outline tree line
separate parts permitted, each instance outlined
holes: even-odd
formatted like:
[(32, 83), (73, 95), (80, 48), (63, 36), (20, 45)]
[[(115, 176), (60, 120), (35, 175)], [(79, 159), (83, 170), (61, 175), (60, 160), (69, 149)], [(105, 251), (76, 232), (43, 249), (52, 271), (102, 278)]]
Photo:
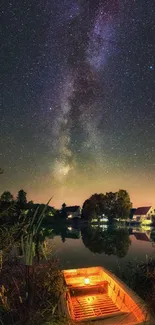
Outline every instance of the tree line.
[[(121, 189), (117, 192), (108, 192), (105, 194), (102, 193), (98, 194), (94, 194), (88, 199), (83, 203), (81, 218), (90, 221), (93, 219), (98, 219), (98, 221), (104, 216), (108, 217), (109, 222), (113, 222), (116, 218), (121, 220), (122, 219), (126, 219), (129, 217), (132, 205), (129, 194), (126, 190)], [(3, 192), (0, 198), (0, 202), (10, 205), (14, 204), (14, 203), (21, 207), (27, 206), (27, 208), (34, 206), (37, 206), (31, 201), (27, 202), (27, 194), (22, 188), (18, 193), (16, 198), (14, 198), (10, 191), (5, 191)], [(63, 218), (64, 220), (67, 219), (67, 215), (66, 204), (63, 202), (61, 210), (54, 209), (52, 214), (56, 219)]]
[(93, 194), (90, 198), (85, 201), (83, 205), (81, 218), (92, 221), (91, 220), (95, 218), (99, 219), (104, 215), (108, 218), (109, 222), (112, 222), (115, 218), (122, 219), (126, 219), (129, 217), (131, 208), (132, 208), (132, 202), (131, 204), (129, 193), (125, 190), (121, 189), (117, 192), (108, 192), (105, 194), (99, 193), (101, 194)]
[(32, 201), (27, 202), (27, 193), (22, 189), (20, 190), (19, 190), (16, 198), (14, 198), (10, 191), (4, 191), (1, 196), (0, 199), (1, 202), (13, 203), (14, 202), (21, 204), (25, 204), (27, 203), (31, 204), (34, 202)]

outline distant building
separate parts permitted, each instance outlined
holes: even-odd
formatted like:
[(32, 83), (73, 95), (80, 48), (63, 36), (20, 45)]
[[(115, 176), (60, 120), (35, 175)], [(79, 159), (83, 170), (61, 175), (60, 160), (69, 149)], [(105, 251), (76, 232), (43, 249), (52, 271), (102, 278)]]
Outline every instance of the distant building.
[(133, 219), (131, 220), (138, 222), (145, 223), (143, 224), (148, 224), (152, 222), (152, 218), (155, 214), (155, 211), (152, 206), (147, 206), (149, 207), (141, 207), (137, 208), (135, 212), (134, 211)]
[(80, 206), (66, 206), (65, 208), (66, 216), (67, 214), (67, 219), (80, 218), (81, 216), (81, 210)]

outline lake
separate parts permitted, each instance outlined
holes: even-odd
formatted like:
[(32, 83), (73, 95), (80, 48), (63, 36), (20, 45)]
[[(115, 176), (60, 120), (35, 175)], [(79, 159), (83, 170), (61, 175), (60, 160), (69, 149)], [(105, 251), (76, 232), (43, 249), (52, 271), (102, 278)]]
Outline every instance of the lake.
[(115, 273), (117, 273), (118, 268), (125, 269), (130, 261), (134, 265), (145, 262), (150, 258), (155, 259), (155, 228), (117, 228), (107, 227), (107, 225), (102, 226), (96, 226), (79, 229), (72, 228), (71, 226), (53, 229), (53, 233), (52, 238), (48, 238), (47, 242), (51, 252), (51, 257), (57, 257), (61, 266), (63, 269), (93, 266), (102, 266)]

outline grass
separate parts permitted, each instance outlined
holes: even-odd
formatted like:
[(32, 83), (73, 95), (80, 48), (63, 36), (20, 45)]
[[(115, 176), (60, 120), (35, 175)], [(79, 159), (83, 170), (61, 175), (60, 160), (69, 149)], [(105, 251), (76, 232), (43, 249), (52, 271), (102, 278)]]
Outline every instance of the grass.
[(119, 267), (116, 273), (117, 276), (123, 281), (145, 301), (143, 302), (145, 302), (149, 312), (155, 317), (155, 261), (151, 260), (146, 257), (146, 262), (144, 263), (137, 263), (137, 265), (136, 266), (131, 263), (128, 263), (127, 267), (123, 270)]
[[(38, 263), (38, 262), (35, 258), (34, 260), (36, 243), (40, 229), (49, 201), (42, 211), (36, 210), (31, 220), (17, 225), (10, 228), (5, 227), (1, 228), (1, 248), (2, 252), (0, 278), (0, 324), (21, 325), (45, 324), (47, 321), (51, 324), (61, 323), (57, 310), (59, 296), (63, 289), (63, 284), (61, 271), (58, 268), (57, 260), (48, 260), (48, 255), (46, 258), (46, 263), (43, 265)], [(13, 245), (22, 250), (22, 258), (23, 262), (21, 262), (21, 258), (17, 259), (10, 259), (8, 252), (9, 253)]]
[(60, 293), (63, 289), (63, 285), (61, 272), (57, 268), (57, 263), (53, 261), (48, 261), (42, 268), (40, 264), (32, 267), (34, 268), (30, 268), (29, 276), (29, 280), (31, 291), (29, 291), (29, 299), (27, 299), (25, 290), (26, 284), (25, 269), (23, 265), (15, 263), (4, 264), (1, 274), (0, 284), (1, 288), (1, 308), (3, 311), (1, 319), (4, 324), (8, 324), (12, 325), (17, 324), (42, 324), (42, 322), (47, 320), (50, 317), (58, 318), (57, 312), (57, 308), (59, 297), (58, 293)]

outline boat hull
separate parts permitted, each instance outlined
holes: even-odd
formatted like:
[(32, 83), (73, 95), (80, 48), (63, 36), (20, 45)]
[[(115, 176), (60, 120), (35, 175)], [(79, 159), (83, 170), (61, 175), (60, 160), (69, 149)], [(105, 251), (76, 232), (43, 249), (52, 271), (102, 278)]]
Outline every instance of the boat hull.
[(147, 309), (143, 301), (128, 287), (114, 275), (110, 272), (101, 267), (93, 267), (91, 268), (87, 268), (68, 270), (63, 271), (66, 289), (68, 289), (61, 295), (60, 306), (60, 311), (63, 316), (66, 317), (71, 324), (85, 324), (92, 321), (94, 325), (114, 325), (118, 324), (135, 325), (140, 325), (144, 324), (151, 325), (155, 324), (147, 310)]

